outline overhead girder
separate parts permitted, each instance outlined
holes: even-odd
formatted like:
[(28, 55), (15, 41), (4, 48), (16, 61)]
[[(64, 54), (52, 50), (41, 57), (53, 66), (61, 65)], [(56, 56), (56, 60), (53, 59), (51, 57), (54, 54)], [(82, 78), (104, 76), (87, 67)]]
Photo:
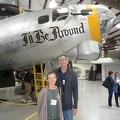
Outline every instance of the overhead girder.
[(62, 0), (62, 3), (61, 1), (60, 6), (64, 4), (65, 2), (65, 0)]
[(80, 1), (76, 4), (80, 4), (84, 1), (82, 0), (78, 0)]
[[(45, 0), (43, 9), (45, 9), (48, 2), (48, 0)], [(60, 3), (60, 6), (64, 4), (66, 0), (62, 0)]]
[(115, 15), (118, 16), (120, 15), (120, 12), (119, 12)]
[(29, 9), (31, 9), (31, 0), (29, 0)]
[(45, 9), (47, 4), (48, 0), (45, 0), (43, 9)]
[(110, 38), (110, 39), (114, 39), (115, 38), (120, 37), (120, 35), (116, 35), (116, 36)]
[(120, 24), (120, 21), (116, 23), (112, 26), (114, 27), (119, 24)]
[(109, 6), (113, 8), (119, 9), (120, 11), (120, 0), (93, 0), (95, 1), (102, 4)]
[(120, 31), (120, 28), (110, 33), (109, 35), (111, 35), (119, 31)]

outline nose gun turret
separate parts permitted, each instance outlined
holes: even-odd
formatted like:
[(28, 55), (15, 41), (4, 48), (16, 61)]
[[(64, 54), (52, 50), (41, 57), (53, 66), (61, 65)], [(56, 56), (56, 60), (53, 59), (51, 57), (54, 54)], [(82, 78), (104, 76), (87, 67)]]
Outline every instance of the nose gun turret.
[(116, 17), (114, 13), (110, 10), (107, 8), (103, 6), (97, 6), (98, 15), (99, 19), (100, 29), (102, 37), (102, 40), (106, 40), (108, 36), (108, 34), (110, 33), (110, 29), (111, 30), (116, 19)]

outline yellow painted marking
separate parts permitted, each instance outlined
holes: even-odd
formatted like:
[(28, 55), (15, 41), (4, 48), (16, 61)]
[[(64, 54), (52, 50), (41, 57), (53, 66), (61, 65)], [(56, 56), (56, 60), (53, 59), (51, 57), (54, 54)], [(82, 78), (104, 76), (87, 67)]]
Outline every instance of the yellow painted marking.
[(1, 103), (12, 105), (21, 106), (25, 106), (32, 105), (36, 104), (36, 102), (26, 103), (20, 103), (12, 102), (8, 102), (2, 101), (0, 100)]
[(37, 114), (39, 113), (37, 112), (34, 113), (29, 116), (30, 117), (25, 118), (25, 120), (29, 120), (30, 119)]
[(21, 14), (23, 12), (21, 7), (19, 5), (19, 14)]
[(92, 9), (93, 12), (92, 15), (88, 15), (88, 22), (90, 31), (91, 39), (97, 41), (101, 43), (102, 42), (102, 38), (100, 30), (99, 20), (97, 10), (94, 5), (86, 5), (87, 10), (88, 9)]

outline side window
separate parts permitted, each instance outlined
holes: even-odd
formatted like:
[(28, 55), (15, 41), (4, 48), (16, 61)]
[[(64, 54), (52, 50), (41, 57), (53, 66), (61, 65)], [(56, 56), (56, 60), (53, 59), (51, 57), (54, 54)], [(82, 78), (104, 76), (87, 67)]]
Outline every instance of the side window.
[(38, 23), (40, 24), (47, 23), (49, 20), (49, 16), (47, 15), (43, 15), (45, 16), (40, 16), (38, 19)]
[(68, 8), (62, 8), (60, 9), (54, 9), (53, 12), (52, 16), (52, 20), (54, 21), (58, 20), (56, 21), (65, 20), (68, 16)]

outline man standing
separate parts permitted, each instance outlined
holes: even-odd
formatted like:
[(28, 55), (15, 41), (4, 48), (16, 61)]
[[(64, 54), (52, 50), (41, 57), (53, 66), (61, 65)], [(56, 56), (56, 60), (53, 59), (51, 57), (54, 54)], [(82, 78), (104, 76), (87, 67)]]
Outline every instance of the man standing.
[(109, 82), (108, 95), (108, 104), (110, 108), (114, 108), (114, 106), (112, 106), (112, 102), (113, 90), (114, 84), (113, 75), (113, 71), (109, 71), (108, 73), (108, 77), (106, 78)]
[(61, 88), (61, 92), (62, 106), (64, 120), (73, 120), (73, 116), (76, 115), (77, 111), (78, 97), (78, 83), (77, 74), (72, 70), (68, 67), (69, 59), (67, 55), (65, 54), (64, 54), (60, 56), (59, 59), (60, 67), (55, 70), (55, 72), (57, 76), (57, 80), (56, 85)]
[(24, 80), (25, 90), (26, 92), (22, 99), (23, 104), (24, 103), (31, 102), (30, 98), (31, 88), (32, 74), (31, 75), (30, 71), (26, 71), (28, 72), (25, 74)]

